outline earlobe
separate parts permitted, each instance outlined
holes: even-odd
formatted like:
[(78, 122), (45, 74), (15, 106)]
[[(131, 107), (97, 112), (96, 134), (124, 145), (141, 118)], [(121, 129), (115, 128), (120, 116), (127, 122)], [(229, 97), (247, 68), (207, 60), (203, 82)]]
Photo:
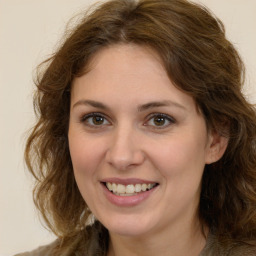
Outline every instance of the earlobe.
[(221, 135), (218, 133), (219, 132), (213, 131), (209, 137), (208, 149), (207, 152), (205, 162), (206, 164), (210, 164), (216, 162), (221, 159), (225, 152), (228, 144), (228, 138)]

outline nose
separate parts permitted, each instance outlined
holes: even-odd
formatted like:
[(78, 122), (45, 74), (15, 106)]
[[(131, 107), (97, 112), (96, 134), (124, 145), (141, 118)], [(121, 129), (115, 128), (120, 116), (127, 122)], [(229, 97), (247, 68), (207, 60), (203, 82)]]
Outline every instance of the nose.
[(114, 132), (109, 145), (108, 149), (106, 153), (106, 161), (116, 169), (123, 171), (142, 164), (145, 158), (141, 145), (141, 140), (139, 135), (137, 131), (136, 131), (131, 128), (123, 127), (122, 129), (121, 127)]

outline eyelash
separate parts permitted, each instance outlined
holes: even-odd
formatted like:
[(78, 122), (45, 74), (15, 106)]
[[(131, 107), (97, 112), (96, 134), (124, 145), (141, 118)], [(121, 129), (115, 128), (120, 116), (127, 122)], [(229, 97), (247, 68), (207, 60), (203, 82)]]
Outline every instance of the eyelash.
[(103, 122), (107, 121), (109, 125), (110, 123), (105, 116), (106, 115), (104, 115), (100, 113), (93, 112), (91, 113), (90, 113), (81, 117), (80, 121), (83, 123), (87, 123), (85, 124), (87, 125), (94, 128), (100, 128), (103, 126), (101, 125), (106, 125), (106, 124), (102, 124), (98, 125), (94, 124), (90, 124), (89, 121), (90, 118), (94, 118), (99, 117), (103, 119), (104, 120)]
[[(176, 120), (172, 117), (168, 115), (161, 113), (151, 113), (147, 118), (147, 119), (146, 123), (142, 124), (145, 126), (150, 126), (154, 129), (163, 129), (171, 125), (176, 123)], [(91, 112), (93, 113), (90, 113), (81, 117), (80, 120), (81, 122), (86, 124), (87, 126), (95, 128), (102, 128), (102, 126), (105, 126), (110, 124), (110, 123), (106, 117), (106, 116), (100, 113), (96, 112)], [(158, 125), (152, 125), (148, 124), (152, 119), (152, 122), (154, 118), (162, 118), (164, 122), (164, 125), (156, 126)], [(103, 123), (98, 125), (96, 124), (90, 123), (89, 119), (92, 118), (96, 118), (98, 117), (103, 119)], [(103, 124), (106, 120), (107, 124)], [(167, 120), (168, 124), (165, 124)], [(91, 122), (93, 122), (93, 120), (91, 120)]]
[[(170, 126), (171, 124), (175, 124), (176, 122), (176, 120), (172, 117), (168, 115), (161, 113), (153, 113), (148, 116), (147, 121), (146, 123), (147, 123), (151, 120), (153, 121), (154, 118), (160, 118), (164, 119), (164, 123), (168, 122), (168, 124), (166, 124), (159, 126), (155, 125), (151, 125), (152, 129), (163, 129)], [(147, 124), (144, 124), (144, 126), (151, 126)]]

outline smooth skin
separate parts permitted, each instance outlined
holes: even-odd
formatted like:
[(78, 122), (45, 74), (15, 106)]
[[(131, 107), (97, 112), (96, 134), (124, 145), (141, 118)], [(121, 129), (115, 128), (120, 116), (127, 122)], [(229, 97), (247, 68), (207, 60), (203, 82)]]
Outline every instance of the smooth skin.
[[(75, 177), (80, 191), (88, 206), (99, 221), (109, 230), (110, 240), (108, 256), (131, 256), (140, 255), (197, 256), (203, 248), (206, 240), (201, 230), (201, 224), (198, 217), (198, 209), (201, 186), (201, 180), (205, 165), (215, 162), (221, 158), (227, 146), (227, 139), (220, 136), (214, 131), (207, 131), (205, 120), (196, 106), (193, 98), (175, 87), (170, 80), (157, 54), (146, 47), (130, 44), (118, 44), (103, 49), (96, 54), (91, 62), (90, 70), (80, 77), (74, 79), (71, 92), (70, 120), (68, 138)], [(131, 178), (148, 180), (159, 184), (146, 200), (132, 207), (118, 206), (112, 203), (106, 198), (102, 181), (109, 178), (115, 178), (126, 179)]]

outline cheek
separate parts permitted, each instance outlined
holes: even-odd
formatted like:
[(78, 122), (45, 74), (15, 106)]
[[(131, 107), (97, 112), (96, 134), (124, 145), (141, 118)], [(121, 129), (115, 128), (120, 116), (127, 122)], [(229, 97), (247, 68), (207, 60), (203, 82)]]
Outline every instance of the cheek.
[(92, 141), (84, 136), (84, 135), (79, 133), (77, 134), (70, 132), (69, 135), (69, 146), (74, 172), (76, 176), (89, 176), (93, 174), (96, 168), (100, 161), (101, 147), (97, 146), (97, 142), (96, 144), (94, 139), (94, 141)]
[(199, 139), (194, 136), (177, 136), (169, 140), (167, 140), (163, 143), (157, 145), (151, 146), (151, 155), (155, 164), (165, 177), (174, 176), (180, 176), (186, 174), (188, 178), (190, 178), (190, 174), (193, 175), (196, 173), (201, 174), (204, 168), (205, 162), (205, 146), (202, 140)]
[(201, 182), (205, 164), (204, 159), (204, 144), (194, 139), (188, 138), (184, 137), (180, 137), (161, 147), (154, 147), (154, 164), (161, 174), (164, 194), (163, 199), (164, 208), (165, 208), (167, 212), (187, 211), (189, 208), (193, 209), (197, 207), (201, 189)]
[(92, 143), (90, 139), (86, 138), (83, 133), (75, 133), (69, 132), (69, 145), (73, 168), (75, 179), (81, 194), (88, 206), (91, 208), (94, 208), (90, 206), (93, 204), (91, 200), (95, 197), (95, 188), (97, 185), (98, 180), (97, 177), (97, 170), (99, 167), (100, 159), (99, 155), (100, 155), (99, 149), (101, 148), (97, 146), (96, 147), (97, 143)]

